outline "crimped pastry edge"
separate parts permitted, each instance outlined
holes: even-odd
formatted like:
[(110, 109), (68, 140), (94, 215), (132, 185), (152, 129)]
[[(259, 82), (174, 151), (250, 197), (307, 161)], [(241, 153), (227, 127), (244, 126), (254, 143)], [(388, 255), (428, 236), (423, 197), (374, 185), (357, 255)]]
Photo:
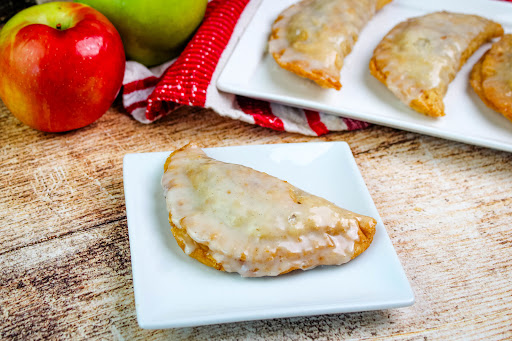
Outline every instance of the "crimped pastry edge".
[[(223, 265), (215, 260), (211, 254), (208, 246), (197, 242), (190, 237), (187, 232), (186, 226), (178, 227), (172, 221), (172, 212), (169, 212), (168, 220), (171, 227), (171, 231), (178, 245), (186, 255), (185, 249), (186, 245), (185, 240), (194, 244), (195, 248), (188, 256), (197, 260), (203, 264), (221, 271), (225, 271)], [(365, 226), (358, 221), (358, 240), (354, 242), (354, 252), (351, 258), (351, 260), (355, 258), (365, 251), (371, 244), (375, 235), (377, 222), (374, 218), (368, 217), (371, 219), (369, 225)], [(166, 172), (172, 160), (173, 155), (189, 146), (189, 143), (171, 153), (164, 163), (164, 172)], [(296, 267), (292, 267), (280, 273), (279, 275), (287, 273), (302, 268)]]
[[(273, 58), (280, 67), (301, 77), (309, 79), (313, 81), (324, 88), (332, 88), (338, 90), (340, 90), (342, 86), (339, 73), (336, 75), (320, 70), (315, 70), (307, 71), (310, 69), (309, 64), (305, 61), (298, 61), (284, 62), (280, 59), (284, 52), (284, 50), (276, 53), (272, 53)], [(277, 39), (279, 36), (279, 29), (274, 27), (276, 23), (284, 18), (284, 17), (281, 13), (273, 23), (270, 38), (269, 40)], [(393, 0), (377, 0), (376, 7), (376, 11), (378, 11)], [(289, 7), (289, 8), (297, 5), (295, 4)]]
[[(419, 97), (411, 101), (408, 105), (417, 112), (433, 117), (445, 116), (443, 99), (449, 85), (455, 76), (444, 86), (440, 86), (435, 88), (424, 90)], [(501, 36), (504, 32), (502, 26), (498, 23), (492, 21), (482, 17), (480, 17), (488, 21), (487, 28), (474, 37), (466, 49), (462, 52), (457, 69), (457, 73), (473, 53), (484, 43), (494, 38)], [(378, 65), (376, 53), (381, 44), (385, 42), (386, 37), (397, 30), (401, 30), (403, 26), (407, 26), (411, 21), (421, 17), (415, 17), (402, 22), (393, 27), (380, 42), (375, 49), (369, 64), (370, 73), (387, 87), (387, 74), (382, 71), (385, 66)]]

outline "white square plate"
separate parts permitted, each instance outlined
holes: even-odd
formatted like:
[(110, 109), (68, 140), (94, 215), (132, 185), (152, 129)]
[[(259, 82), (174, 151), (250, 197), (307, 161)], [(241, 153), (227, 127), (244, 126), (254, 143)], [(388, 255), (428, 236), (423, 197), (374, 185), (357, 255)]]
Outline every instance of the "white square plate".
[(476, 62), (491, 45), (487, 43), (475, 53), (462, 68), (450, 86), (444, 100), (446, 116), (436, 119), (419, 114), (400, 102), (388, 89), (370, 74), (368, 66), (374, 49), (386, 33), (398, 23), (408, 18), (440, 10), (445, 10), (480, 15), (496, 21), (502, 24), (506, 32), (512, 33), (512, 3), (489, 0), (431, 0), (427, 1), (407, 0), (395, 0), (383, 8), (368, 24), (361, 33), (353, 50), (346, 58), (341, 74), (342, 89), (338, 91), (321, 88), (311, 81), (299, 77), (280, 68), (274, 60), (267, 52), (267, 42), (272, 23), (282, 10), (298, 0), (264, 0), (258, 9), (231, 55), (218, 80), (217, 87), (223, 91), (245, 96), (334, 114), (401, 129), (453, 140), (512, 152), (512, 122), (485, 106), (469, 84), (469, 73)]
[(170, 328), (249, 320), (360, 311), (408, 306), (414, 303), (413, 293), (392, 245), (347, 144), (342, 142), (227, 147), (204, 149), (208, 155), (222, 161), (245, 165), (283, 179), (309, 192), (323, 197), (344, 208), (374, 217), (378, 222), (375, 238), (369, 248), (357, 258), (341, 266), (321, 267), (306, 271), (298, 271), (272, 278), (242, 278), (239, 274), (221, 272), (203, 265), (182, 252), (171, 233), (162, 189), (160, 184), (164, 163), (170, 152), (135, 154), (127, 154), (124, 158), (123, 173), (136, 307), (138, 322), (142, 328)]

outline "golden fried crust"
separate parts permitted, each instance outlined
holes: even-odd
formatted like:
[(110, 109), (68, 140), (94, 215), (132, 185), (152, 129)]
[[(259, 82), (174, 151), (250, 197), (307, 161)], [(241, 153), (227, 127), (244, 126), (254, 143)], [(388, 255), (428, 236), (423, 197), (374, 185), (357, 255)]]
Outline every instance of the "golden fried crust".
[(494, 38), (498, 37), (504, 34), (504, 30), (500, 24), (490, 21), (489, 22), (484, 31), (483, 31), (473, 39), (466, 50), (462, 54), (461, 59), (459, 63), (459, 70), (471, 55), (483, 44), (489, 41)]
[[(371, 244), (376, 231), (375, 227), (377, 222), (374, 220), (369, 225), (360, 224), (360, 229), (358, 232), (359, 240), (355, 242), (354, 247), (354, 253), (351, 259), (355, 258), (365, 251)], [(301, 269), (297, 267), (293, 267), (281, 273), (284, 274), (296, 270)]]
[[(444, 116), (444, 104), (442, 100), (443, 96), (439, 94), (439, 90), (435, 89), (425, 91), (421, 94), (419, 98), (412, 100), (409, 106), (416, 111), (423, 114), (434, 117)], [(375, 55), (370, 61), (369, 68), (372, 75), (384, 84), (387, 85), (386, 81), (387, 75), (378, 68)]]
[[(203, 264), (221, 271), (224, 271), (223, 266), (216, 261), (211, 255), (207, 246), (194, 241), (188, 236), (186, 228), (178, 228), (172, 223), (171, 214), (169, 214), (169, 222), (171, 226), (171, 231), (181, 249), (185, 252), (185, 244), (184, 240), (187, 239), (195, 244), (196, 249), (189, 254), (189, 256), (197, 260)], [(360, 229), (358, 232), (359, 240), (354, 243), (354, 253), (351, 259), (355, 258), (365, 251), (371, 244), (376, 231), (376, 221), (374, 220), (369, 222), (366, 224), (360, 224)], [(281, 273), (284, 274), (298, 269), (300, 268), (293, 267)], [(242, 258), (241, 261), (245, 261)]]
[(373, 240), (376, 230), (376, 221), (372, 219), (365, 224), (359, 224), (360, 229), (358, 230), (359, 240), (355, 242), (354, 249), (354, 254), (351, 259), (353, 259), (359, 255), (367, 249), (370, 245)]
[(473, 68), (470, 78), (470, 83), (475, 91), (486, 105), (496, 111), (502, 114), (508, 119), (512, 121), (512, 34), (508, 34), (503, 36), (501, 40), (493, 44), (490, 50), (486, 52)]
[(486, 97), (482, 87), (482, 76), (481, 74), (482, 62), (485, 57), (488, 53), (488, 50), (482, 57), (474, 66), (471, 72), (470, 79), (470, 83), (474, 90), (483, 102), (490, 108), (498, 112), (498, 108), (491, 102)]
[(174, 155), (179, 152), (185, 150), (185, 149), (190, 147), (191, 146), (190, 142), (182, 147), (172, 152), (166, 160), (164, 164), (164, 171), (165, 173), (168, 169), (169, 165), (172, 160), (173, 155)]
[(384, 73), (380, 67), (379, 67), (377, 62), (375, 52), (369, 63), (369, 67), (371, 74), (381, 82), (386, 85), (387, 74)]
[[(345, 32), (344, 44), (340, 47), (341, 51), (337, 51), (337, 56), (333, 66), (325, 67), (321, 67), (313, 66), (315, 60), (301, 59), (291, 59), (282, 57), (286, 51), (284, 48), (270, 53), (279, 66), (284, 69), (294, 73), (302, 77), (307, 78), (315, 82), (322, 87), (340, 90), (342, 86), (340, 82), (340, 71), (342, 67), (344, 57), (349, 54), (352, 48), (351, 44), (345, 43), (351, 39), (354, 45), (358, 38), (357, 34)], [(269, 42), (276, 41), (282, 39), (286, 34), (286, 28), (276, 24), (285, 19), (284, 15), (280, 14), (274, 22), (271, 32)], [(393, 0), (378, 0), (373, 4), (377, 11)], [(302, 4), (308, 2), (304, 0), (291, 6), (282, 13), (295, 9), (298, 13)], [(368, 8), (360, 14), (364, 16), (374, 8)], [(338, 27), (344, 23), (343, 18), (340, 18)], [(337, 37), (331, 37), (334, 39), (340, 39)], [(309, 0), (309, 5), (313, 2)], [(346, 25), (351, 25), (347, 21)], [(358, 12), (354, 8), (353, 11)]]
[[(187, 233), (186, 226), (182, 226), (182, 228), (178, 228), (172, 221), (172, 215), (173, 214), (169, 213), (169, 222), (171, 226), (171, 231), (176, 240), (179, 247), (185, 252), (185, 240), (195, 245), (197, 247), (188, 255), (191, 257), (208, 266), (222, 271), (224, 270), (221, 264), (217, 263), (213, 257), (209, 254), (209, 249), (206, 245), (200, 244), (194, 241), (189, 237)], [(164, 163), (164, 172), (167, 171), (170, 163), (174, 154), (190, 146), (188, 144), (171, 153)]]
[[(449, 82), (451, 82), (456, 74), (452, 74), (448, 83), (441, 82), (439, 86), (429, 89), (424, 89), (419, 96), (410, 101), (409, 106), (416, 111), (428, 116), (439, 117), (445, 115), (444, 108), (443, 98), (447, 90)], [(489, 20), (484, 29), (471, 40), (464, 51), (463, 50), (456, 66), (456, 71), (458, 71), (471, 55), (484, 43), (503, 34), (503, 29), (500, 24), (490, 21)], [(369, 64), (369, 68), (372, 75), (388, 87), (388, 80), (389, 72), (382, 71), (388, 64), (379, 63), (378, 60), (382, 60), (379, 56), (380, 51), (389, 50), (392, 42), (388, 41), (384, 38), (382, 42), (376, 48)], [(387, 36), (395, 34), (400, 31), (405, 30), (411, 25), (416, 18), (412, 18), (399, 24), (390, 31)]]
[[(186, 217), (179, 220), (179, 227), (174, 224), (172, 218), (172, 212), (169, 212), (169, 222), (171, 227), (171, 231), (181, 249), (191, 257), (208, 266), (221, 271), (226, 271), (223, 265), (215, 260), (212, 252), (209, 247), (209, 242), (197, 242), (189, 235), (188, 231), (191, 227), (187, 225)], [(353, 252), (349, 259), (354, 259), (368, 248), (372, 241), (376, 230), (376, 220), (370, 217), (359, 215), (346, 210), (348, 219), (355, 219), (358, 227), (357, 231), (358, 239), (354, 241)], [(298, 269), (305, 269), (319, 265), (313, 258), (307, 256), (316, 252), (316, 249), (303, 250), (302, 256), (306, 257), (300, 267), (293, 265), (297, 263), (290, 263), (290, 267), (284, 268), (280, 275)], [(304, 200), (308, 199), (310, 195), (298, 189), (294, 190), (290, 186), (289, 193), (290, 197), (293, 201), (304, 204)], [(164, 171), (171, 170), (176, 166), (171, 163), (173, 156), (184, 149), (188, 148), (188, 145), (172, 153), (167, 159), (164, 165)], [(279, 257), (295, 257), (298, 255), (291, 253), (292, 254), (279, 253)], [(242, 265), (246, 260), (245, 251), (238, 260)], [(269, 255), (269, 261), (277, 256), (277, 252)]]
[(418, 112), (429, 116), (436, 117), (445, 116), (444, 107), (443, 96), (440, 92), (438, 88), (432, 89), (423, 91), (419, 98), (412, 100), (410, 104), (411, 108)]
[(389, 4), (392, 0), (378, 0), (376, 5), (376, 9), (379, 10), (385, 6), (385, 5)]
[[(191, 257), (208, 266), (222, 271), (224, 270), (221, 264), (217, 263), (213, 257), (212, 258), (209, 252), (209, 248), (205, 245), (197, 243), (191, 239), (188, 235), (185, 227), (181, 228), (181, 229), (175, 226), (172, 221), (172, 216), (169, 212), (169, 222), (171, 226), (171, 231), (176, 240), (179, 247), (185, 252), (185, 240), (195, 245), (197, 247), (188, 255)], [(188, 144), (175, 151), (170, 154), (170, 155), (166, 160), (164, 164), (164, 172), (167, 171), (170, 163), (174, 154), (190, 146)]]
[[(279, 66), (302, 77), (312, 80), (322, 87), (327, 88), (333, 88), (337, 90), (341, 90), (341, 85), (338, 74), (334, 75), (323, 70), (315, 70), (317, 69), (310, 70), (309, 63), (303, 60), (296, 60), (288, 62), (284, 62), (281, 58), (285, 51), (283, 50), (271, 54)], [(275, 21), (270, 36), (270, 40), (278, 39), (280, 34), (281, 29), (276, 27), (275, 24), (283, 19), (283, 15), (279, 15)]]
[[(327, 72), (320, 70), (316, 70), (308, 71), (308, 62), (301, 61), (283, 62), (281, 57), (284, 52), (283, 50), (279, 53), (273, 53), (272, 55), (278, 65), (284, 69), (294, 73), (299, 76), (312, 80), (322, 87), (327, 88), (333, 88), (337, 90), (341, 90), (341, 84), (339, 80), (339, 76), (334, 76)], [(272, 34), (274, 34), (276, 30), (272, 30)]]
[(181, 229), (176, 227), (172, 222), (171, 216), (169, 213), (169, 220), (171, 227), (171, 231), (177, 242), (180, 248), (185, 252), (185, 238), (189, 239), (189, 242), (194, 243), (196, 247), (189, 255), (189, 256), (210, 267), (214, 268), (218, 270), (224, 271), (223, 266), (217, 262), (209, 253), (209, 249), (206, 245), (197, 243), (188, 236), (186, 228)]

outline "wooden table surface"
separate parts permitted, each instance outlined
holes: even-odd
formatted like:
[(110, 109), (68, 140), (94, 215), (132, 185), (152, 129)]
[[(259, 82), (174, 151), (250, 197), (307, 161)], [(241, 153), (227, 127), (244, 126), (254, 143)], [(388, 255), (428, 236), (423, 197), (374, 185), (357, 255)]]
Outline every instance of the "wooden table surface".
[[(318, 138), (274, 131), (221, 117), (210, 111), (196, 108), (182, 108), (172, 116), (151, 125), (142, 125), (121, 112), (118, 104), (97, 122), (83, 129), (63, 134), (47, 134), (30, 129), (14, 118), (0, 101), (0, 177), (2, 190), (0, 194), (0, 339), (43, 339), (238, 340), (293, 340), (380, 339), (406, 340), (429, 339), (512, 339), (512, 154), (376, 126), (361, 131), (334, 133)], [(122, 158), (127, 153), (172, 150), (192, 141), (202, 147), (305, 142), (310, 141), (345, 141), (349, 144), (413, 289), (417, 301), (412, 307), (368, 312), (246, 322), (167, 330), (143, 330), (137, 325), (134, 300), (122, 175)]]

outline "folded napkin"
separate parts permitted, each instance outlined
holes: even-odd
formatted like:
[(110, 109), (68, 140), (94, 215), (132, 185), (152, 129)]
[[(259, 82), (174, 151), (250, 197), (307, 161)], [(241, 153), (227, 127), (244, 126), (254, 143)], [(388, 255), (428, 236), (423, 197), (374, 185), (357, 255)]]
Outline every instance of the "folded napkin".
[(213, 109), (218, 114), (276, 130), (292, 132), (316, 136), (325, 134), (330, 131), (353, 130), (367, 127), (368, 123), (309, 110), (305, 110), (221, 92), (216, 87), (217, 79), (237, 42), (262, 0), (214, 0), (209, 2), (203, 22), (192, 39), (178, 58), (157, 67), (149, 69), (139, 63), (132, 61), (127, 61), (122, 94), (123, 104), (127, 112), (140, 122), (150, 123), (170, 113), (182, 105), (187, 105)]
[(177, 108), (183, 105), (195, 106), (212, 109), (220, 115), (280, 131), (296, 132), (306, 135), (320, 136), (331, 131), (353, 130), (367, 127), (368, 123), (309, 110), (305, 110), (234, 95), (219, 91), (216, 87), (217, 80), (234, 47), (262, 0), (212, 0), (208, 5), (203, 22), (192, 39), (178, 58), (157, 67), (149, 69), (138, 62), (127, 61), (122, 97), (124, 106), (127, 112), (140, 122), (150, 123), (172, 112)]

